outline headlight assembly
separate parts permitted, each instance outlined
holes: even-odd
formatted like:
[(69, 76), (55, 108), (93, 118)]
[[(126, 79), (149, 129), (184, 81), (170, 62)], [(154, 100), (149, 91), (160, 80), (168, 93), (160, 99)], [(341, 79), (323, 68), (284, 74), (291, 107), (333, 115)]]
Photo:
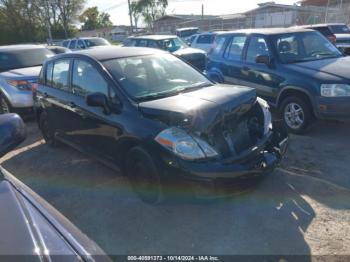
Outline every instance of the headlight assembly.
[(257, 98), (257, 100), (261, 107), (263, 111), (264, 117), (264, 135), (268, 134), (272, 128), (272, 117), (268, 103), (264, 100), (260, 98)]
[(155, 140), (161, 145), (183, 159), (188, 160), (195, 160), (209, 158), (217, 156), (218, 154), (210, 145), (201, 139), (188, 134), (183, 130), (179, 128), (174, 127), (167, 129), (158, 134)]
[(344, 84), (322, 84), (321, 87), (321, 96), (326, 97), (345, 97), (350, 96), (350, 85)]

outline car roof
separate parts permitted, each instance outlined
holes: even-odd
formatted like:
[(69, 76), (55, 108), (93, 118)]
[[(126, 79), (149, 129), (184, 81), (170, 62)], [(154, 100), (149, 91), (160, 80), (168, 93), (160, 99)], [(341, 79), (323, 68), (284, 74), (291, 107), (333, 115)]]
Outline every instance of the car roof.
[(199, 30), (199, 28), (197, 27), (188, 27), (186, 28), (179, 28), (175, 30), (179, 32), (190, 30)]
[(310, 32), (314, 31), (310, 29), (299, 28), (293, 27), (289, 27), (291, 28), (266, 28), (246, 29), (242, 29), (234, 31), (228, 32), (229, 33), (237, 33), (254, 34), (273, 35), (283, 34), (290, 33), (306, 32)]
[(158, 40), (162, 40), (176, 38), (178, 37), (175, 35), (141, 35), (143, 36), (138, 36), (130, 37), (130, 39), (141, 39)]
[(149, 48), (135, 47), (123, 47), (111, 46), (107, 46), (102, 48), (97, 48), (87, 49), (75, 52), (60, 55), (53, 57), (53, 61), (56, 58), (72, 57), (83, 56), (88, 56), (93, 58), (99, 61), (102, 61), (112, 59), (124, 58), (137, 56), (141, 56), (159, 54), (164, 54), (169, 53), (161, 50)]
[(41, 49), (46, 47), (44, 45), (26, 44), (22, 44), (20, 45), (12, 45), (0, 46), (0, 51), (3, 52), (10, 52), (20, 50), (22, 50)]

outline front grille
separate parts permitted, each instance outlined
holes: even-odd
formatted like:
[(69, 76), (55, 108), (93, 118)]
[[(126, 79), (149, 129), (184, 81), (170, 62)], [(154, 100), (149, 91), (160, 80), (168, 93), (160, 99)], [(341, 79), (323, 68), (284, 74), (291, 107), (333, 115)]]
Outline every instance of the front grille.
[(232, 116), (225, 119), (214, 127), (212, 131), (209, 135), (207, 140), (222, 156), (226, 158), (231, 157), (238, 156), (244, 151), (255, 146), (257, 144), (258, 140), (263, 138), (264, 134), (264, 118), (263, 113), (260, 106), (256, 103), (251, 110), (242, 116), (238, 120), (236, 116)]

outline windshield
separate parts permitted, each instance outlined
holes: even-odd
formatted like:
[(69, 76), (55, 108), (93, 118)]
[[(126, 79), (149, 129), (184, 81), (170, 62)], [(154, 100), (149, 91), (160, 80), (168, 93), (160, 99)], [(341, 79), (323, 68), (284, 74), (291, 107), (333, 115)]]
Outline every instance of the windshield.
[(55, 54), (49, 50), (45, 48), (34, 48), (36, 49), (13, 50), (4, 52), (0, 52), (0, 71), (5, 71), (13, 69), (29, 67), (38, 66), (42, 65), (45, 60)]
[(276, 48), (278, 55), (282, 63), (288, 63), (303, 62), (323, 59), (328, 58), (334, 58), (342, 56), (341, 52), (326, 38), (317, 32), (302, 32), (298, 33), (293, 33), (274, 36), (274, 44)]
[(345, 34), (350, 33), (350, 32), (349, 28), (345, 25), (332, 25), (334, 26), (330, 26), (331, 30), (334, 34)]
[(193, 35), (198, 33), (199, 29), (191, 29), (187, 30), (177, 31), (177, 35), (180, 37), (184, 38), (185, 37), (189, 37)]
[(111, 44), (105, 39), (101, 38), (92, 38), (90, 39), (85, 39), (86, 46), (88, 47), (101, 46), (106, 46)]
[(188, 45), (180, 39), (178, 38), (172, 38), (170, 39), (166, 39), (158, 41), (159, 46), (164, 50), (171, 52), (174, 52), (180, 49), (188, 47)]
[(161, 55), (156, 55), (124, 58), (109, 60), (103, 63), (107, 69), (121, 85), (131, 98), (138, 101), (149, 100), (174, 95), (194, 89), (212, 85), (212, 84), (207, 78), (179, 59), (170, 54), (163, 54)]

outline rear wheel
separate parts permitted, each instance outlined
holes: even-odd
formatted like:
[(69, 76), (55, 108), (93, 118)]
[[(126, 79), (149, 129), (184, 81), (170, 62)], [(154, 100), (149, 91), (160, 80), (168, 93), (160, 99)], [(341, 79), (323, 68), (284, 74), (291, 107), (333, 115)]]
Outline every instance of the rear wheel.
[(280, 109), (280, 113), (283, 120), (289, 132), (297, 134), (302, 134), (306, 132), (309, 126), (313, 120), (313, 116), (311, 108), (307, 101), (301, 97), (296, 96), (292, 96), (284, 99), (281, 105)]
[(6, 98), (5, 98), (3, 94), (0, 93), (0, 114), (4, 114), (12, 112), (11, 111), (11, 107), (9, 103)]
[(57, 145), (58, 144), (54, 134), (54, 130), (52, 126), (49, 121), (48, 116), (46, 112), (44, 112), (40, 114), (39, 122), (39, 126), (42, 133), (44, 139), (47, 144), (52, 147), (56, 147)]
[(126, 166), (125, 164), (126, 171), (134, 191), (144, 202), (151, 204), (156, 204), (162, 202), (163, 198), (163, 190), (159, 173), (151, 156), (146, 150), (141, 147), (134, 147), (127, 153), (126, 160)]

